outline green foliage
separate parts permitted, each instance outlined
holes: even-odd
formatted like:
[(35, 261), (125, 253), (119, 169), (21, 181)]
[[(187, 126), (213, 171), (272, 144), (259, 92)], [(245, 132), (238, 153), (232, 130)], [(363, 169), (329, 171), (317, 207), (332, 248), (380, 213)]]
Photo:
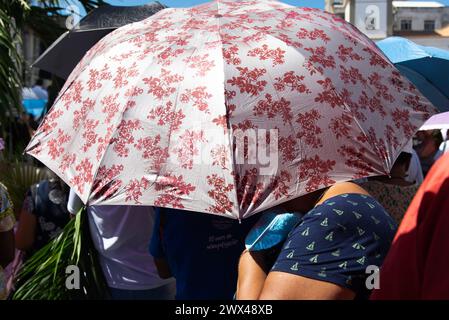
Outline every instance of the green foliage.
[[(65, 17), (62, 8), (73, 3), (67, 0), (42, 0), (34, 1), (33, 5), (29, 5), (27, 0), (0, 0), (0, 110), (0, 136), (9, 144), (9, 137), (10, 127), (15, 117), (23, 111), (21, 100), (21, 93), (23, 78), (23, 70), (24, 62), (20, 51), (22, 32), (25, 28), (31, 29), (42, 41), (47, 47), (61, 34), (66, 30), (60, 24), (61, 19)], [(84, 9), (88, 12), (97, 7), (105, 4), (104, 0), (79, 0)]]
[[(17, 289), (13, 297), (14, 300), (80, 300), (84, 299), (89, 300), (98, 300), (108, 298), (108, 291), (101, 268), (97, 259), (97, 254), (90, 237), (86, 210), (83, 208), (65, 227), (61, 234), (27, 260), (20, 272), (16, 281)], [(66, 268), (71, 265), (79, 267), (80, 273), (80, 289), (68, 289), (66, 285), (67, 274), (66, 273)]]
[(0, 180), (7, 188), (17, 213), (20, 211), (26, 193), (31, 186), (46, 178), (47, 178), (47, 170), (42, 168), (38, 168), (30, 164), (27, 164), (16, 160), (11, 163), (4, 161), (0, 162)]

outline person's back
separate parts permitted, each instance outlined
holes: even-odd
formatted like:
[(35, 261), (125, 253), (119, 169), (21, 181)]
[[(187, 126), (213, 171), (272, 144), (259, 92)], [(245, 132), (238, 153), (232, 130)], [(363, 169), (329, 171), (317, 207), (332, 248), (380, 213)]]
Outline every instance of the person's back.
[[(102, 269), (113, 299), (143, 299), (147, 300), (160, 299), (174, 299), (174, 279), (163, 280), (159, 277), (152, 257), (148, 251), (154, 220), (154, 213), (152, 207), (142, 206), (130, 206), (109, 205), (105, 206), (88, 206), (87, 211), (92, 239), (98, 254)], [(71, 213), (76, 213), (81, 206), (79, 199), (72, 190), (70, 194), (69, 209)]]
[(258, 218), (254, 216), (240, 221), (203, 213), (188, 212), (174, 209), (163, 209), (157, 208), (157, 216), (150, 251), (155, 258), (165, 258), (171, 273), (176, 279), (177, 285), (177, 291), (176, 298), (180, 300), (199, 299), (232, 299), (235, 291), (237, 280), (237, 266), (239, 257), (244, 248), (244, 238)]

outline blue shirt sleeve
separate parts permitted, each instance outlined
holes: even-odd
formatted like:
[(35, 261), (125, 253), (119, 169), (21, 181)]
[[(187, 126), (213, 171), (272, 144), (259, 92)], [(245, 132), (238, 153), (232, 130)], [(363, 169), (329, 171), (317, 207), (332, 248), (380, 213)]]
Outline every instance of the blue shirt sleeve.
[(161, 236), (160, 229), (160, 210), (157, 208), (155, 208), (155, 220), (153, 228), (152, 236), (149, 249), (151, 255), (156, 258), (161, 258), (165, 257), (164, 251), (163, 249)]

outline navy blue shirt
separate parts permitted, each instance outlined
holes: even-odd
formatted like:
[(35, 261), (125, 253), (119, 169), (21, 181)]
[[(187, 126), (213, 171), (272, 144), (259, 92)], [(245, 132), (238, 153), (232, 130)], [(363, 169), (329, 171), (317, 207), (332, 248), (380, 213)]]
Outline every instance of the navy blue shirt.
[(367, 266), (372, 265), (380, 267), (389, 249), (397, 228), (396, 222), (375, 199), (369, 196), (360, 194), (343, 194), (328, 199), (307, 213), (301, 222), (290, 232), (274, 265), (272, 271), (284, 272), (322, 281), (330, 282), (349, 289), (355, 292), (357, 298), (367, 298), (370, 293), (365, 284), (367, 276), (372, 275), (366, 273)]
[(203, 213), (188, 212), (180, 210), (155, 208), (156, 212), (155, 224), (149, 252), (155, 257), (166, 259), (173, 275), (176, 279), (177, 292), (175, 298), (179, 300), (212, 299), (222, 299), (227, 300), (232, 299), (236, 289), (238, 272), (238, 260), (244, 249), (244, 238), (259, 217), (257, 215), (241, 221)]

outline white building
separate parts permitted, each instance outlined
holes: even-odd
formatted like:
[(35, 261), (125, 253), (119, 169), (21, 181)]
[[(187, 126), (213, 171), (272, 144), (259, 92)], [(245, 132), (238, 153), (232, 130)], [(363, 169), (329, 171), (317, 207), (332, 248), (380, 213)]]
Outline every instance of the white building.
[(394, 18), (393, 31), (394, 35), (405, 37), (417, 43), (422, 45), (438, 47), (444, 49), (449, 50), (449, 7), (439, 2), (405, 1), (393, 1), (393, 14)]
[(395, 35), (405, 37), (422, 45), (433, 46), (449, 50), (449, 7), (439, 2), (435, 1), (428, 2), (422, 1), (357, 0), (326, 0), (326, 10), (341, 16), (353, 24), (372, 39), (376, 40)]

